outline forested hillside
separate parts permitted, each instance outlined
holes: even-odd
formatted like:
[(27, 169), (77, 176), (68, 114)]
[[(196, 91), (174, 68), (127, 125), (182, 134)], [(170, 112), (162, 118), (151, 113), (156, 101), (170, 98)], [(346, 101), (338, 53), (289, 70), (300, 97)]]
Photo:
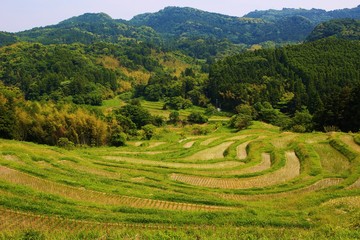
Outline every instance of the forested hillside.
[[(285, 31), (292, 31), (285, 37), (300, 36), (293, 24), (318, 21), (308, 16), (295, 15), (304, 11), (286, 9), (280, 12), (267, 12), (262, 19), (229, 17), (188, 8), (175, 8), (171, 7), (157, 13), (141, 15), (130, 21), (134, 26), (123, 20), (115, 20), (105, 14), (86, 14), (63, 21), (57, 25), (39, 28), (15, 34), (0, 33), (1, 44), (6, 46), (0, 48), (0, 93), (1, 101), (0, 132), (2, 137), (51, 144), (61, 144), (96, 145), (122, 145), (129, 138), (152, 130), (152, 125), (162, 125), (166, 119), (152, 115), (143, 108), (135, 98), (151, 101), (160, 101), (163, 110), (174, 111), (168, 120), (176, 124), (179, 120), (179, 111), (197, 106), (203, 107), (202, 111), (210, 115), (217, 113), (216, 108), (236, 113), (230, 122), (230, 126), (240, 129), (246, 128), (251, 120), (261, 120), (280, 126), (285, 129), (301, 132), (330, 130), (356, 131), (360, 129), (359, 97), (360, 83), (360, 42), (355, 40), (359, 34), (359, 22), (351, 19), (333, 20), (319, 24), (308, 38), (311, 42), (261, 50), (259, 46), (249, 49), (247, 44), (234, 44), (236, 38), (252, 37), (246, 31), (256, 31), (259, 42), (264, 31), (258, 26), (265, 26), (270, 31), (274, 30), (275, 23)], [(103, 100), (113, 100), (122, 93), (135, 111), (119, 106), (102, 111)], [(207, 118), (198, 114), (190, 115), (188, 122), (206, 122)], [(159, 34), (149, 27), (140, 26), (143, 21), (153, 24)], [(73, 122), (73, 113), (83, 117), (79, 122)], [(356, 14), (356, 8), (337, 12)], [(247, 29), (243, 31), (237, 28), (239, 22)], [(281, 14), (272, 19), (271, 14)], [(277, 34), (285, 33), (277, 28)], [(173, 22), (166, 21), (171, 15)]]
[[(249, 105), (261, 110), (265, 109), (260, 104), (266, 102), (270, 103), (266, 108), (274, 107), (289, 115), (293, 115), (296, 111), (300, 111), (305, 107), (314, 115), (314, 119), (317, 129), (322, 130), (327, 126), (336, 126), (345, 131), (356, 131), (360, 130), (359, 100), (360, 74), (359, 70), (360, 62), (360, 42), (335, 39), (330, 38), (314, 42), (275, 49), (261, 50), (253, 52), (249, 52), (224, 59), (213, 65), (211, 69), (208, 88), (210, 97), (214, 103), (218, 102), (224, 109), (233, 109), (239, 105)], [(284, 119), (272, 119), (273, 123), (285, 126), (286, 122), (280, 122)]]
[(83, 15), (65, 20), (56, 25), (40, 28), (36, 28), (26, 31), (20, 32), (16, 34), (20, 39), (24, 41), (39, 42), (45, 44), (60, 44), (81, 43), (88, 44), (96, 42), (105, 42), (116, 43), (125, 40), (132, 39), (158, 45), (162, 42), (157, 33), (153, 29), (144, 26), (136, 27), (127, 24), (126, 21), (113, 19), (109, 16), (103, 13), (94, 14), (88, 13)]
[(313, 23), (316, 24), (333, 19), (342, 19), (347, 18), (360, 19), (360, 5), (356, 7), (351, 9), (341, 9), (337, 10), (327, 11), (320, 9), (309, 9), (311, 10), (303, 9), (299, 9), (285, 8), (281, 10), (272, 10), (254, 11), (247, 14), (243, 17), (255, 18), (259, 18), (268, 20), (272, 20), (285, 17), (300, 16), (304, 17), (308, 19)]
[(158, 12), (142, 14), (136, 16), (129, 21), (113, 19), (105, 13), (89, 13), (65, 20), (55, 25), (37, 28), (13, 34), (9, 33), (0, 33), (0, 47), (18, 41), (39, 42), (45, 44), (67, 44), (76, 43), (91, 44), (97, 42), (119, 43), (130, 39), (142, 42), (152, 46), (156, 46), (169, 51), (180, 50), (186, 54), (196, 58), (207, 59), (214, 56), (220, 58), (226, 55), (238, 53), (254, 44), (259, 44), (266, 47), (304, 41), (318, 23), (334, 19), (341, 19), (345, 18), (360, 19), (360, 7), (331, 11), (315, 9), (308, 10), (300, 9), (291, 9), (260, 11), (251, 12), (243, 17), (235, 17), (214, 13), (207, 12), (191, 8), (168, 7)]
[(329, 37), (333, 37), (352, 40), (360, 40), (360, 20), (350, 19), (337, 19), (335, 20), (331, 20), (327, 22), (322, 23), (317, 26), (307, 38), (307, 41), (313, 41), (324, 38)]
[(145, 25), (151, 27), (161, 34), (165, 39), (170, 38), (187, 38), (202, 37), (220, 39), (227, 39), (233, 43), (254, 44), (270, 41), (278, 43), (285, 42), (295, 42), (304, 40), (317, 24), (331, 19), (350, 18), (360, 19), (360, 7), (349, 9), (330, 11), (315, 9), (308, 10), (300, 9), (291, 9), (260, 11), (251, 12), (243, 17), (234, 17), (212, 13), (190, 8), (168, 7), (158, 12), (143, 14), (134, 17), (130, 22), (137, 26)]
[(314, 25), (307, 19), (303, 17), (294, 16), (283, 18), (278, 18), (272, 21), (259, 18), (241, 18), (212, 13), (190, 8), (168, 7), (156, 13), (139, 15), (135, 17), (129, 22), (137, 26), (145, 25), (151, 27), (161, 34), (165, 38), (189, 38), (200, 37), (220, 39), (227, 39), (233, 43), (254, 44), (269, 41), (281, 42), (292, 41), (302, 41), (312, 29)]
[(179, 110), (196, 104), (205, 106), (209, 102), (204, 92), (204, 83), (207, 79), (206, 74), (201, 72), (202, 66), (193, 59), (178, 52), (164, 52), (155, 47), (129, 39), (116, 44), (110, 43), (78, 44), (56, 44), (44, 45), (40, 43), (31, 43), (21, 42), (0, 48), (0, 113), (0, 137), (49, 144), (91, 145), (95, 146), (108, 145), (123, 145), (129, 136), (141, 136), (143, 127), (152, 124), (147, 130), (164, 123), (163, 117), (153, 116), (136, 101), (132, 107), (120, 109), (120, 105), (103, 112), (98, 106), (102, 105), (104, 100), (115, 99), (119, 94), (126, 93), (129, 97), (139, 97), (154, 101), (165, 100), (166, 108)]

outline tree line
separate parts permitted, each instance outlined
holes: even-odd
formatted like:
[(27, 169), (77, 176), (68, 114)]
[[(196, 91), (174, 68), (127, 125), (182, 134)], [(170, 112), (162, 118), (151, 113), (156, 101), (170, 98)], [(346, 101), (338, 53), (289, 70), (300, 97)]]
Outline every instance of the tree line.
[(325, 126), (335, 126), (344, 131), (358, 131), (360, 127), (359, 93), (360, 77), (360, 41), (343, 40), (332, 38), (326, 38), (318, 41), (272, 49), (252, 51), (226, 58), (211, 66), (209, 81), (207, 89), (213, 104), (219, 104), (223, 109), (233, 110), (240, 105), (256, 106), (256, 104), (267, 102), (273, 108), (288, 116), (293, 117), (296, 112), (306, 108), (313, 117), (315, 129), (323, 130)]

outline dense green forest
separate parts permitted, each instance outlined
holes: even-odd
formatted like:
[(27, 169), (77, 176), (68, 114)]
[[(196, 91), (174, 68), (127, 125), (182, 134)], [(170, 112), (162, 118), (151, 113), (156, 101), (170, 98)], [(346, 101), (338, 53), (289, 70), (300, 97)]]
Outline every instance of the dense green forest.
[[(219, 114), (217, 108), (237, 114), (230, 121), (230, 126), (240, 129), (247, 127), (251, 120), (262, 120), (298, 132), (331, 130), (356, 131), (360, 129), (359, 97), (360, 83), (360, 64), (359, 21), (351, 19), (332, 20), (319, 24), (307, 38), (307, 43), (274, 47), (295, 39), (276, 38), (276, 44), (267, 41), (264, 48), (242, 44), (263, 41), (264, 28), (260, 30), (259, 25), (274, 30), (274, 23), (304, 40), (305, 32), (297, 32), (296, 23), (312, 23), (334, 17), (334, 12), (322, 12), (317, 19), (311, 18), (318, 10), (295, 10), (285, 9), (281, 11), (255, 12), (259, 18), (234, 18), (187, 8), (167, 8), (157, 13), (140, 15), (129, 22), (113, 19), (105, 14), (86, 14), (63, 21), (57, 25), (34, 29), (16, 34), (0, 32), (0, 45), (7, 45), (0, 48), (0, 94), (1, 100), (0, 132), (2, 137), (48, 144), (79, 145), (122, 145), (130, 136), (150, 138), (153, 127), (164, 124), (166, 119), (152, 115), (140, 105), (136, 97), (151, 101), (162, 101), (164, 110), (174, 110), (168, 122), (176, 123), (179, 119), (177, 111), (195, 106), (203, 107), (206, 114)], [(113, 99), (121, 93), (125, 93), (131, 107), (119, 107), (103, 112), (100, 107), (105, 99)], [(189, 115), (188, 122), (207, 122), (207, 117), (195, 114)], [(235, 31), (239, 22), (249, 31), (259, 32), (255, 38), (239, 30)], [(340, 15), (357, 14), (357, 8), (335, 12)], [(234, 38), (250, 36), (251, 42)], [(173, 14), (173, 22), (164, 21)], [(147, 25), (155, 24), (155, 30), (148, 26), (144, 27), (145, 21)], [(170, 29), (178, 23), (176, 32)], [(191, 25), (197, 20), (202, 24)], [(186, 24), (193, 26), (187, 30)], [(285, 33), (277, 29), (277, 34)], [(189, 20), (185, 25), (179, 23)], [(212, 31), (221, 27), (221, 31)]]
[(139, 15), (130, 20), (130, 23), (139, 26), (147, 26), (151, 27), (161, 34), (166, 39), (171, 39), (201, 37), (220, 39), (228, 39), (231, 43), (253, 44), (257, 44), (269, 41), (278, 43), (285, 42), (295, 42), (304, 40), (317, 24), (331, 19), (348, 18), (360, 19), (360, 6), (356, 8), (330, 11), (315, 9), (308, 10), (300, 9), (288, 9), (251, 12), (243, 17), (235, 17), (212, 13), (190, 8), (168, 7), (156, 13), (148, 13)]
[[(0, 48), (0, 135), (4, 138), (23, 140), (54, 145), (58, 144), (67, 146), (80, 145), (98, 146), (105, 145), (121, 146), (130, 137), (149, 138), (154, 126), (159, 126), (165, 123), (165, 118), (152, 115), (135, 101), (128, 106), (120, 107), (106, 113), (94, 106), (101, 106), (104, 99), (112, 99), (120, 93), (128, 92), (137, 97), (144, 97), (150, 100), (167, 100), (168, 108), (177, 109), (179, 102), (184, 109), (183, 102), (192, 107), (192, 102), (188, 99), (188, 93), (194, 97), (195, 104), (203, 100), (203, 105), (209, 102), (202, 90), (206, 76), (199, 73), (201, 66), (194, 63), (189, 64), (191, 58), (180, 54), (160, 52), (147, 44), (127, 39), (120, 44), (107, 43), (81, 44), (61, 44), (43, 45), (39, 43), (30, 43), (22, 42)], [(184, 68), (183, 72), (177, 73), (171, 65), (176, 65), (179, 69)]]
[[(168, 7), (163, 10), (153, 14), (145, 14), (136, 16), (129, 22), (137, 26), (147, 25), (151, 27), (161, 34), (166, 38), (175, 38), (184, 37), (188, 38), (197, 37), (211, 37), (217, 39), (227, 39), (234, 43), (252, 44), (270, 41), (280, 42), (293, 41), (301, 41), (313, 29), (313, 25), (306, 18), (295, 16), (284, 18), (279, 18), (274, 21), (270, 21), (259, 18), (245, 18), (233, 17), (201, 11), (196, 9), (188, 8)], [(291, 35), (290, 32), (290, 25), (291, 27)]]
[[(240, 105), (249, 105), (263, 111), (264, 106), (258, 105), (267, 101), (265, 108), (276, 108), (289, 116), (293, 116), (298, 111), (303, 111), (305, 106), (309, 112), (314, 115), (314, 122), (317, 129), (322, 130), (327, 126), (336, 126), (345, 131), (358, 131), (360, 127), (358, 105), (359, 101), (360, 71), (360, 42), (328, 38), (314, 42), (274, 49), (260, 50), (229, 57), (214, 64), (211, 69), (208, 88), (209, 96), (215, 105), (217, 101), (223, 108), (231, 110)], [(272, 123), (284, 126), (283, 119), (274, 119)]]
[(26, 41), (39, 42), (45, 44), (61, 44), (80, 43), (89, 44), (100, 41), (104, 42), (117, 43), (127, 39), (133, 39), (144, 42), (159, 45), (161, 40), (157, 33), (153, 29), (144, 26), (138, 27), (131, 26), (122, 20), (115, 20), (103, 13), (95, 14), (88, 13), (80, 16), (71, 18), (61, 22), (56, 25), (40, 28), (36, 28), (26, 31), (20, 32), (16, 34), (21, 40)]
[(272, 20), (284, 17), (299, 16), (305, 17), (315, 24), (319, 24), (319, 23), (333, 19), (341, 19), (346, 18), (359, 19), (360, 5), (356, 7), (351, 9), (341, 9), (337, 10), (327, 11), (320, 9), (309, 9), (311, 10), (303, 9), (284, 8), (281, 10), (272, 10), (254, 11), (247, 14), (243, 17), (254, 18), (259, 18), (268, 20)]
[(308, 41), (313, 41), (329, 37), (333, 37), (352, 40), (360, 40), (360, 22), (359, 20), (351, 19), (335, 19), (337, 20), (333, 20), (319, 24), (306, 39)]

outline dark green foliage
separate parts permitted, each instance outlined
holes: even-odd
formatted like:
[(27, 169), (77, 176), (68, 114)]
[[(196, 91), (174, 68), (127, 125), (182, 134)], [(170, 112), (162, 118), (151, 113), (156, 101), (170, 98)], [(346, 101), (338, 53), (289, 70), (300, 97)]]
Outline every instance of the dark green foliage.
[(188, 117), (188, 119), (187, 117), (188, 122), (193, 123), (202, 124), (208, 122), (208, 118), (203, 114), (199, 112), (192, 112)]
[(107, 92), (117, 90), (116, 73), (95, 63), (95, 59), (83, 53), (83, 47), (78, 45), (44, 46), (40, 44), (34, 44), (22, 43), (13, 46), (5, 47), (0, 50), (0, 78), (8, 85), (18, 86), (25, 94), (26, 99), (32, 100), (49, 99), (57, 101), (61, 100), (67, 96), (72, 96), (73, 102), (79, 104), (100, 105)]
[(190, 8), (168, 7), (158, 12), (142, 14), (134, 17), (129, 23), (139, 26), (145, 25), (151, 27), (161, 34), (172, 46), (182, 50), (191, 55), (200, 58), (218, 55), (227, 51), (237, 52), (233, 45), (229, 45), (228, 43), (258, 44), (270, 41), (279, 43), (284, 42), (295, 42), (304, 40), (317, 24), (331, 19), (346, 18), (355, 18), (360, 19), (360, 7), (326, 12), (325, 10), (313, 9), (309, 10), (299, 9), (291, 9), (260, 11), (252, 12), (241, 18), (212, 13)]
[(137, 128), (136, 124), (128, 117), (125, 116), (121, 114), (121, 111), (117, 110), (115, 111), (114, 112), (115, 118), (117, 123), (121, 130), (120, 132), (122, 132), (122, 131), (131, 135), (135, 135), (137, 133), (135, 133)]
[(56, 25), (49, 26), (40, 28), (36, 28), (15, 34), (22, 40), (36, 42), (40, 42), (44, 44), (64, 44), (79, 43), (90, 44), (96, 42), (110, 42), (115, 43), (119, 41), (119, 39), (131, 39), (139, 41), (144, 41), (151, 44), (160, 44), (161, 40), (153, 29), (144, 26), (138, 27), (131, 26), (124, 21), (111, 19), (111, 17), (103, 13), (94, 14), (88, 13), (83, 15), (65, 20)]
[(257, 119), (284, 128), (289, 125), (290, 121), (291, 121), (288, 116), (276, 109), (275, 110), (269, 102), (265, 102), (263, 103), (255, 103), (254, 107), (257, 113)]
[(169, 115), (169, 122), (173, 124), (175, 124), (179, 122), (180, 120), (180, 115), (178, 111), (172, 111)]
[(11, 33), (4, 32), (0, 32), (0, 47), (8, 45), (10, 45), (17, 42), (18, 40), (15, 34)]
[(304, 17), (308, 19), (312, 22), (316, 24), (332, 19), (349, 18), (355, 18), (360, 19), (360, 6), (356, 7), (351, 9), (343, 9), (339, 10), (327, 11), (319, 9), (313, 9), (309, 10), (303, 9), (299, 9), (285, 8), (281, 10), (273, 10), (257, 11), (251, 12), (244, 16), (250, 18), (259, 18), (268, 20), (272, 20), (280, 18), (295, 16), (299, 16)]
[(335, 19), (337, 20), (333, 20), (319, 24), (312, 32), (307, 38), (307, 41), (315, 41), (324, 38), (330, 37), (334, 37), (343, 39), (356, 40), (360, 40), (360, 22), (359, 20), (351, 19)]
[(151, 123), (152, 121), (152, 117), (148, 110), (147, 110), (140, 106), (136, 105), (126, 105), (119, 110), (119, 113), (128, 118), (135, 124), (138, 129), (140, 129), (144, 126)]
[(166, 102), (164, 108), (168, 109), (167, 108), (175, 110), (186, 109), (191, 107), (192, 105), (191, 101), (187, 99), (185, 99), (181, 97), (170, 97)]
[(21, 239), (22, 240), (44, 240), (46, 239), (45, 236), (42, 232), (30, 229), (25, 231), (24, 231), (22, 236)]
[(74, 148), (74, 143), (69, 140), (68, 138), (64, 137), (60, 138), (59, 139), (57, 145), (60, 147), (64, 148), (68, 150), (70, 150)]
[(229, 126), (238, 130), (246, 129), (250, 125), (252, 118), (250, 115), (242, 114), (236, 114), (230, 119)]
[(119, 129), (116, 129), (112, 134), (110, 141), (111, 145), (117, 147), (124, 146), (126, 144), (127, 136), (126, 134)]
[[(279, 42), (288, 41), (297, 41), (301, 40), (308, 35), (314, 26), (309, 20), (303, 17), (293, 16), (277, 19), (272, 21), (260, 19), (241, 18), (212, 13), (190, 8), (168, 7), (154, 14), (142, 14), (134, 17), (129, 23), (139, 26), (145, 25), (151, 27), (161, 34), (166, 38), (174, 38), (179, 39), (181, 37), (190, 39), (203, 38), (207, 41), (214, 41), (210, 39), (216, 39), (215, 41), (226, 39), (233, 43), (241, 43), (250, 44), (259, 43), (267, 41), (275, 41)], [(209, 48), (207, 44), (197, 45), (195, 41), (191, 41), (192, 46), (183, 46), (190, 42), (184, 42), (181, 38), (179, 47), (188, 50), (192, 49), (195, 55), (205, 57), (201, 52), (205, 52), (200, 48), (207, 48), (207, 52), (211, 55), (215, 55), (217, 50)], [(216, 45), (221, 46), (219, 42)]]
[(16, 132), (16, 122), (17, 124), (16, 113), (15, 108), (17, 100), (22, 98), (22, 94), (20, 93), (19, 89), (15, 88), (7, 87), (0, 81), (0, 137), (3, 138), (11, 139), (15, 137), (16, 137), (17, 133)]
[(98, 106), (102, 104), (102, 100), (113, 96), (119, 89), (118, 79), (131, 80), (122, 73), (120, 69), (112, 68), (107, 68), (99, 60), (106, 56), (120, 62), (125, 67), (133, 69), (147, 69), (147, 71), (157, 70), (162, 71), (159, 63), (151, 55), (151, 49), (143, 44), (130, 43), (127, 45), (119, 45), (103, 43), (99, 43), (91, 45), (81, 45), (77, 44), (69, 45), (53, 45), (47, 46), (36, 43), (35, 44), (25, 43), (18, 43), (18, 44), (6, 47), (0, 48), (0, 78), (8, 85), (18, 86), (25, 94), (26, 99), (33, 100), (38, 100), (71, 101), (77, 104), (85, 104)]
[(313, 130), (314, 126), (313, 121), (313, 117), (306, 108), (301, 111), (297, 111), (292, 119), (291, 123), (288, 128), (293, 131), (302, 133), (305, 132), (310, 132)]
[(144, 132), (144, 136), (146, 140), (150, 140), (153, 136), (156, 130), (156, 126), (155, 126), (151, 124), (148, 124), (144, 126), (143, 125), (142, 129)]
[[(210, 71), (208, 90), (213, 103), (219, 103), (224, 109), (233, 110), (238, 104), (245, 104), (254, 105), (260, 102), (269, 102), (273, 108), (279, 108), (285, 113), (292, 116), (304, 106), (308, 108), (310, 114), (314, 116), (313, 120), (317, 129), (323, 130), (323, 126), (336, 126), (345, 131), (356, 131), (360, 129), (358, 102), (360, 78), (358, 67), (360, 63), (360, 45), (358, 41), (352, 41), (333, 39), (324, 39), (319, 41), (293, 46), (289, 46), (277, 49), (260, 50), (226, 58), (213, 65)], [(285, 127), (284, 123), (278, 124), (278, 120), (284, 121), (279, 118), (275, 110), (268, 107), (263, 108), (259, 105), (257, 110), (259, 114), (258, 119)], [(313, 128), (305, 127), (304, 131), (309, 131)]]
[(157, 115), (153, 116), (152, 117), (152, 124), (156, 126), (156, 127), (160, 127), (165, 125), (165, 121), (164, 117), (160, 116), (155, 116)]

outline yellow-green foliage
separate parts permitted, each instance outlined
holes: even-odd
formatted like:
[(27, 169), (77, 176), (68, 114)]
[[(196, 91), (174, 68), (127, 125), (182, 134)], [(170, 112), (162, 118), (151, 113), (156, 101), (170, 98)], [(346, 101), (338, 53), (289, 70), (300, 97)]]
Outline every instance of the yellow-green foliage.
[(356, 134), (355, 136), (354, 134), (354, 140), (359, 146), (360, 144), (360, 134)]

